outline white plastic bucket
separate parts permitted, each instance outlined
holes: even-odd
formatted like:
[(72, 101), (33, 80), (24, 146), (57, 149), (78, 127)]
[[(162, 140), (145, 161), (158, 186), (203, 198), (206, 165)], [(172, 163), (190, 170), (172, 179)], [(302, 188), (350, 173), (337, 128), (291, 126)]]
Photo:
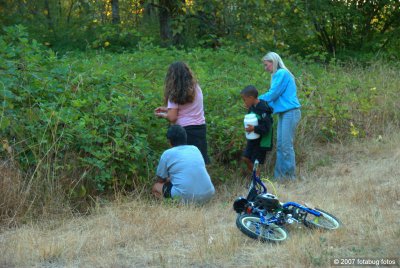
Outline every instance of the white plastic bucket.
[[(245, 115), (244, 120), (244, 125), (245, 129), (248, 125), (257, 126), (258, 124), (258, 120), (255, 114), (252, 113), (250, 114)], [(256, 139), (260, 137), (260, 135), (254, 132), (247, 132), (246, 130), (245, 134), (247, 139), (251, 140)]]

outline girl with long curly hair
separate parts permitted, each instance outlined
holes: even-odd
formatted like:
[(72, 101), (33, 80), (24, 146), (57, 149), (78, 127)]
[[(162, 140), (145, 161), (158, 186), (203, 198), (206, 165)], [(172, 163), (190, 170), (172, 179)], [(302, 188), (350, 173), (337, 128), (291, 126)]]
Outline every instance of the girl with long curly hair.
[(187, 144), (196, 146), (200, 151), (206, 164), (210, 163), (207, 151), (206, 130), (206, 126), (203, 103), (203, 96), (202, 91), (197, 81), (188, 65), (180, 60), (171, 64), (168, 69), (165, 79), (164, 98), (164, 102), (165, 106), (157, 107), (154, 112), (157, 117), (164, 118), (168, 120), (172, 124), (180, 125), (185, 128), (187, 135)]

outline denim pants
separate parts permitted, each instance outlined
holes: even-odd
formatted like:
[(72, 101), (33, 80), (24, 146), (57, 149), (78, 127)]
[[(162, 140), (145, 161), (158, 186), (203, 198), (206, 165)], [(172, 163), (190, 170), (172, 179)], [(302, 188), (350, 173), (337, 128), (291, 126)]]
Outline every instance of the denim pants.
[(301, 113), (300, 109), (294, 109), (278, 114), (277, 139), (277, 157), (275, 165), (274, 176), (277, 179), (295, 179), (296, 164), (295, 161), (294, 140), (296, 129), (301, 117)]

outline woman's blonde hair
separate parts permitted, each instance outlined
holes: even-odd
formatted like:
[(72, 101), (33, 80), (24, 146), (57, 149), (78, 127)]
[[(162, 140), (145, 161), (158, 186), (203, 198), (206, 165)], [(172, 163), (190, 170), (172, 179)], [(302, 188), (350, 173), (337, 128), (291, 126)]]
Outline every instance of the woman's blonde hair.
[(272, 75), (276, 73), (277, 70), (281, 68), (287, 70), (294, 78), (294, 76), (285, 65), (282, 60), (280, 56), (277, 53), (273, 52), (269, 52), (261, 59), (264, 61), (269, 61), (273, 63), (273, 70)]
[(171, 64), (168, 69), (165, 79), (164, 99), (165, 103), (168, 103), (168, 100), (175, 103), (183, 105), (184, 104), (193, 102), (195, 95), (195, 89), (197, 82), (193, 74), (188, 65), (180, 61), (178, 61)]

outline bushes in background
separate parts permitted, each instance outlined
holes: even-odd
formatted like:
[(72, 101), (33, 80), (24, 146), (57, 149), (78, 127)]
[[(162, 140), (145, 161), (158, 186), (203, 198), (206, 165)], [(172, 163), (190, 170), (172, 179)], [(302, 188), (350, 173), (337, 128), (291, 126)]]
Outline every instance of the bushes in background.
[[(233, 49), (210, 50), (206, 49), (195, 49), (188, 51), (161, 48), (145, 44), (139, 44), (135, 52), (116, 54), (102, 52), (70, 53), (60, 56), (29, 39), (22, 27), (6, 28), (6, 34), (0, 37), (0, 95), (1, 101), (0, 130), (3, 145), (0, 149), (0, 153), (4, 159), (14, 159), (29, 178), (36, 178), (51, 186), (62, 188), (72, 196), (79, 198), (95, 191), (140, 188), (152, 181), (159, 156), (168, 147), (165, 137), (167, 122), (153, 117), (153, 108), (162, 105), (164, 77), (169, 64), (177, 60), (183, 60), (191, 66), (201, 85), (204, 96), (210, 154), (216, 165), (237, 164), (244, 144), (243, 116), (245, 112), (238, 92), (247, 85), (254, 84), (263, 94), (268, 88), (270, 75), (264, 72), (261, 60), (262, 55), (247, 55)], [(379, 135), (386, 124), (399, 124), (399, 105), (396, 101), (400, 80), (397, 68), (382, 64), (362, 66), (333, 62), (329, 65), (318, 65), (308, 61), (292, 60), (286, 57), (285, 61), (296, 77), (303, 114), (296, 146), (304, 150), (309, 142), (328, 142)]]

